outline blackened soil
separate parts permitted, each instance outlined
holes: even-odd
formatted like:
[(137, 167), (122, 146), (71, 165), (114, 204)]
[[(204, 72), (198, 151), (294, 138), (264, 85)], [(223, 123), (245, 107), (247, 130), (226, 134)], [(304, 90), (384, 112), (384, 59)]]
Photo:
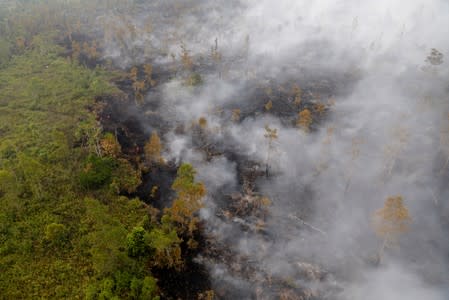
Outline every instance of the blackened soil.
[[(99, 97), (97, 101), (101, 107), (97, 114), (97, 119), (103, 125), (103, 130), (115, 134), (124, 154), (130, 162), (137, 164), (144, 159), (143, 149), (151, 134), (152, 130), (156, 130), (160, 133), (164, 131), (164, 122), (155, 114), (151, 116), (151, 121), (134, 102), (129, 100), (133, 98), (132, 91), (129, 86), (130, 82), (121, 81), (119, 86), (123, 93), (122, 95)], [(197, 249), (192, 250), (187, 247), (186, 237), (181, 245), (182, 255), (185, 264), (182, 270), (162, 268), (161, 269), (153, 268), (152, 273), (158, 280), (158, 285), (161, 290), (161, 299), (197, 299), (199, 294), (211, 289), (211, 284), (208, 272), (204, 265), (193, 261), (198, 254), (204, 251), (205, 243), (201, 228), (194, 238), (199, 244)], [(172, 183), (176, 176), (178, 166), (171, 161), (165, 164), (156, 166), (150, 166), (142, 173), (142, 183), (138, 188), (136, 193), (128, 196), (133, 197), (137, 196), (143, 201), (161, 210), (170, 206), (175, 195), (171, 188)], [(142, 124), (150, 125), (147, 129)]]
[(160, 209), (171, 206), (171, 203), (174, 196), (174, 192), (172, 191), (171, 186), (176, 175), (177, 169), (176, 165), (170, 163), (168, 164), (151, 168), (148, 172), (142, 175), (142, 184), (138, 187), (137, 192), (137, 196), (142, 200), (154, 207)]
[(210, 289), (211, 285), (208, 272), (203, 265), (197, 263), (190, 259), (186, 263), (186, 264), (183, 270), (179, 271), (172, 269), (153, 269), (153, 274), (159, 279), (158, 284), (162, 291), (162, 299), (197, 299), (198, 294)]

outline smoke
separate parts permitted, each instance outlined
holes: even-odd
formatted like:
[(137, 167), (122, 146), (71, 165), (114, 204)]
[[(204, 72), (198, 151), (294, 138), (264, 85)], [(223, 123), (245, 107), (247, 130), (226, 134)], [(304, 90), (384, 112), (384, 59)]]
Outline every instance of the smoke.
[[(251, 275), (243, 276), (242, 267), (204, 259), (217, 285), (228, 285), (239, 294), (238, 299), (254, 297), (251, 291), (254, 282), (266, 282), (267, 277), (280, 278), (294, 286), (305, 287), (327, 299), (447, 299), (448, 261), (447, 219), (449, 215), (448, 190), (446, 186), (449, 171), (443, 167), (449, 153), (441, 139), (449, 122), (447, 62), (435, 64), (424, 61), (434, 47), (443, 54), (448, 54), (449, 3), (441, 0), (386, 1), (335, 1), (250, 0), (246, 1), (155, 1), (142, 5), (142, 10), (129, 21), (135, 30), (126, 30), (121, 38), (111, 37), (105, 40), (106, 55), (125, 68), (148, 61), (160, 67), (177, 67), (177, 76), (160, 84), (156, 99), (150, 93), (146, 102), (159, 101), (161, 115), (172, 124), (173, 130), (165, 136), (167, 157), (193, 163), (209, 192), (202, 215), (211, 232), (251, 265)], [(259, 86), (292, 86), (293, 82), (309, 93), (323, 93), (321, 101), (336, 101), (309, 134), (294, 127), (297, 110), (289, 115), (264, 112)], [(258, 222), (252, 218), (237, 218), (227, 221), (219, 216), (224, 195), (242, 191), (240, 186), (242, 161), (253, 161), (262, 173), (268, 163), (272, 177), (259, 176), (256, 183), (257, 192), (270, 198), (272, 203), (263, 230), (264, 234), (250, 228)], [(370, 264), (381, 243), (372, 231), (372, 213), (382, 207), (384, 200), (390, 195), (402, 195), (413, 219), (410, 230), (401, 237), (400, 248), (387, 251), (380, 267)], [(184, 84), (188, 71), (182, 71), (180, 45), (186, 48), (197, 65), (194, 71), (202, 75), (202, 84), (195, 86)], [(115, 27), (126, 28), (122, 16), (110, 13), (102, 22), (115, 22)], [(265, 125), (278, 130), (275, 145), (269, 146)], [(210, 63), (211, 47), (220, 53), (222, 59), (214, 65)], [(268, 298), (276, 298), (277, 292), (259, 283)], [(209, 157), (201, 150), (211, 146), (220, 155)], [(240, 121), (232, 122), (231, 111), (238, 108), (241, 112)], [(198, 118), (206, 118), (206, 128), (199, 128)], [(304, 98), (311, 103), (317, 100), (307, 93)], [(330, 90), (317, 87), (315, 83), (331, 86)], [(150, 23), (152, 31), (138, 31)], [(266, 156), (272, 149), (273, 153), (269, 163)], [(173, 128), (183, 126), (181, 134)], [(283, 105), (277, 99), (272, 105)]]
[(369, 271), (364, 274), (362, 281), (356, 282), (352, 285), (348, 287), (347, 293), (351, 295), (355, 299), (365, 299), (369, 300), (380, 299), (390, 300), (401, 299), (423, 299), (423, 298), (439, 300), (446, 299), (447, 294), (442, 294), (436, 289), (430, 287), (422, 282), (420, 278), (416, 277), (412, 271), (403, 268), (403, 266), (391, 265), (390, 266), (373, 271)]

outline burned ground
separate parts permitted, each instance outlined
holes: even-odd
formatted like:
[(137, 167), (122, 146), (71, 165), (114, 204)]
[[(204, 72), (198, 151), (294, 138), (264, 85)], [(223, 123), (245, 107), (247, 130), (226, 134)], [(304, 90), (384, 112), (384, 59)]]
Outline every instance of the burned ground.
[[(236, 290), (234, 284), (225, 282), (214, 286), (217, 297), (224, 299), (239, 297), (253, 289), (247, 296), (253, 298), (265, 293), (268, 298), (280, 295), (302, 299), (326, 299), (326, 291), (312, 292), (300, 286), (293, 286), (281, 278), (274, 277), (253, 263), (249, 257), (244, 257), (227, 247), (210, 234), (210, 230), (201, 229), (197, 236), (200, 246), (193, 252), (185, 248), (183, 252), (186, 259), (186, 266), (181, 272), (164, 269), (155, 269), (154, 273), (159, 279), (163, 297), (169, 299), (190, 299), (196, 295), (212, 288), (206, 265), (215, 264), (223, 264), (236, 278), (241, 277), (255, 285), (252, 289), (248, 286)], [(236, 189), (221, 189), (208, 196), (215, 199), (217, 216), (239, 235), (248, 233), (259, 235), (270, 244), (277, 239), (269, 232), (264, 230), (265, 223), (270, 221), (270, 214), (265, 202), (269, 200), (259, 193), (258, 185), (275, 176), (266, 167), (264, 162), (256, 161), (240, 153), (239, 149), (230, 137), (218, 140), (213, 133), (195, 125), (189, 134), (193, 147), (207, 158), (224, 157), (236, 165), (238, 177), (238, 185)], [(165, 138), (164, 134), (174, 130), (186, 134), (184, 129), (176, 129), (178, 123), (174, 120), (166, 120), (158, 110), (161, 106), (162, 96), (157, 87), (149, 89), (144, 104), (135, 103), (131, 80), (123, 79), (115, 83), (125, 95), (121, 97), (97, 99), (104, 106), (99, 113), (99, 120), (104, 130), (115, 134), (124, 154), (134, 163), (143, 160), (143, 148), (153, 129), (161, 134), (162, 142)], [(293, 81), (278, 83), (270, 81), (264, 86), (248, 83), (244, 94), (246, 98), (222, 108), (223, 112), (219, 116), (225, 123), (242, 122), (246, 119), (255, 117), (262, 114), (276, 115), (286, 127), (295, 127), (298, 111), (309, 109), (313, 112), (314, 118), (313, 128), (318, 128), (330, 112), (332, 98), (337, 90), (335, 86), (324, 80), (319, 84), (310, 83), (302, 89), (301, 100), (295, 104), (295, 90), (288, 91), (281, 86), (294, 86)], [(162, 166), (151, 167), (142, 173), (142, 183), (133, 195), (159, 209), (169, 207), (174, 196), (171, 187), (177, 167), (175, 162), (169, 162)], [(324, 275), (316, 278), (309, 274), (316, 272), (322, 272), (318, 266), (304, 264), (297, 270), (312, 278), (306, 279), (312, 281), (324, 281)], [(302, 203), (302, 218), (306, 218), (312, 214), (312, 206)], [(155, 70), (154, 77), (160, 83), (171, 78), (169, 72), (161, 75)], [(240, 120), (232, 120), (230, 113), (234, 109), (240, 109)], [(326, 98), (324, 107), (318, 112), (316, 105)], [(314, 199), (306, 188), (304, 199)], [(266, 105), (270, 100), (273, 106), (267, 109)], [(293, 220), (291, 226), (302, 226)], [(154, 186), (158, 187), (157, 192), (151, 193)], [(309, 230), (306, 225), (302, 230)]]

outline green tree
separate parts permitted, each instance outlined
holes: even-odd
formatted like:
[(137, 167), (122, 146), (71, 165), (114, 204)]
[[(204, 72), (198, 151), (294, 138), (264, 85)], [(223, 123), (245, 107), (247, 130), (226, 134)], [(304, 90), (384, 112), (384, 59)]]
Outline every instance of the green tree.
[(172, 189), (177, 192), (177, 197), (174, 201), (171, 207), (166, 209), (165, 212), (169, 217), (171, 221), (175, 223), (177, 230), (180, 235), (187, 234), (191, 236), (193, 235), (193, 231), (196, 230), (198, 219), (195, 215), (203, 206), (202, 198), (206, 195), (206, 189), (203, 183), (194, 181), (196, 172), (192, 166), (192, 165), (184, 163), (179, 168), (177, 172), (177, 176), (172, 185)]
[(148, 250), (148, 246), (145, 237), (146, 232), (144, 228), (140, 226), (136, 227), (134, 227), (132, 231), (127, 237), (127, 247), (128, 255), (131, 257), (136, 257), (136, 258), (144, 256), (147, 254)]
[(172, 185), (172, 187), (177, 193), (178, 198), (186, 200), (193, 206), (198, 209), (202, 207), (201, 199), (206, 195), (206, 190), (204, 184), (199, 182), (196, 182), (195, 179), (196, 172), (192, 165), (185, 163), (179, 167), (177, 172), (177, 176)]
[(112, 279), (108, 278), (103, 280), (98, 298), (100, 300), (110, 300), (114, 299), (114, 295), (113, 291), (114, 287), (114, 282)]
[(46, 174), (48, 170), (47, 166), (43, 164), (38, 160), (30, 156), (21, 153), (18, 157), (18, 164), (20, 172), (25, 184), (31, 191), (33, 195), (37, 198), (43, 198), (45, 191), (45, 186), (44, 179), (47, 178)]
[(140, 299), (143, 300), (159, 300), (160, 298), (157, 294), (158, 290), (157, 286), (156, 281), (153, 277), (146, 276), (143, 281), (141, 290)]
[(117, 167), (112, 173), (112, 181), (110, 186), (116, 193), (125, 192), (130, 194), (136, 191), (138, 187), (142, 182), (141, 177), (141, 173), (139, 170), (135, 170), (129, 161), (125, 159), (120, 158), (116, 160)]
[(180, 245), (182, 241), (178, 236), (175, 229), (169, 229), (169, 226), (164, 226), (167, 228), (155, 228), (150, 232), (148, 236), (148, 240), (152, 250), (154, 251), (154, 256), (152, 260), (154, 265), (159, 267), (174, 268), (179, 269), (183, 264), (181, 253), (181, 249)]
[(88, 300), (95, 300), (97, 298), (98, 292), (98, 288), (96, 284), (89, 284), (85, 290), (85, 299)]
[(126, 293), (130, 288), (130, 284), (132, 279), (132, 275), (129, 273), (125, 271), (120, 271), (120, 270), (114, 273), (115, 290), (116, 295), (125, 295)]
[(81, 173), (79, 178), (81, 184), (84, 188), (93, 189), (98, 188), (107, 183), (111, 180), (112, 173), (116, 166), (116, 162), (112, 158), (108, 157), (101, 157), (92, 155), (87, 158), (84, 169)]
[(142, 280), (139, 279), (135, 277), (133, 277), (130, 283), (130, 294), (129, 294), (131, 299), (138, 299), (139, 297), (142, 285)]

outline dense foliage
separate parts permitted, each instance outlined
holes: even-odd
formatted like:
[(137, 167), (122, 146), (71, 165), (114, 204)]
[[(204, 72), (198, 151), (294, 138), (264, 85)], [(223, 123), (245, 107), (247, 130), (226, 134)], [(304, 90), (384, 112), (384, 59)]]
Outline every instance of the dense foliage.
[[(168, 220), (159, 221), (157, 210), (137, 199), (121, 196), (133, 194), (141, 182), (141, 170), (125, 157), (113, 133), (103, 131), (96, 119), (96, 98), (119, 93), (118, 89), (109, 83), (114, 72), (101, 67), (90, 68), (69, 56), (60, 42), (66, 34), (55, 24), (72, 24), (69, 16), (64, 16), (58, 10), (66, 6), (65, 1), (54, 1), (54, 6), (39, 5), (38, 1), (30, 1), (24, 7), (21, 1), (4, 1), (0, 9), (0, 226), (0, 299), (34, 299), (38, 298), (69, 299), (159, 299), (157, 279), (152, 276), (152, 267), (179, 269), (183, 264), (181, 249), (182, 239), (178, 236), (176, 224)], [(149, 160), (162, 161), (159, 151), (150, 150), (154, 155)], [(96, 3), (72, 7), (81, 11)], [(157, 135), (153, 135), (150, 146), (155, 144)]]

